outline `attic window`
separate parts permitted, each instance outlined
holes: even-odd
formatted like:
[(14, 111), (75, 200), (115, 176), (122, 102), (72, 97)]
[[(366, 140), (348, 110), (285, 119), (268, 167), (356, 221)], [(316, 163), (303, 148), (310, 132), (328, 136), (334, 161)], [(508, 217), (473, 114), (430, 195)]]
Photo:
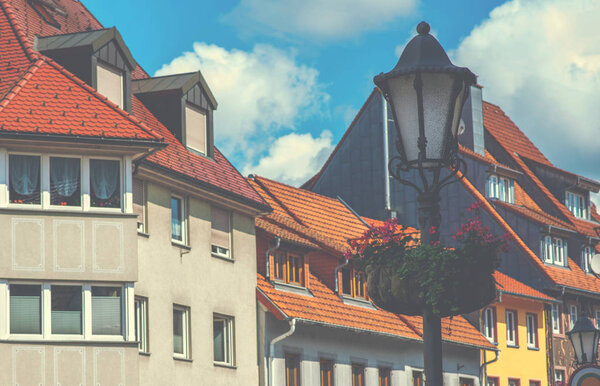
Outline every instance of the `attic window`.
[(43, 1), (45, 0), (29, 0), (29, 3), (31, 6), (40, 16), (46, 23), (52, 26), (57, 29), (61, 29), (61, 26), (52, 13), (56, 12), (64, 15), (64, 11), (59, 9), (51, 0)]
[(501, 201), (509, 203), (514, 204), (514, 180), (503, 176), (499, 176), (494, 174), (490, 174), (488, 178), (488, 197), (497, 199)]
[(588, 219), (588, 204), (586, 199), (583, 195), (567, 191), (565, 198), (565, 204), (569, 210), (575, 217), (583, 219)]
[(185, 109), (185, 122), (186, 144), (187, 147), (206, 155), (207, 153), (207, 125), (206, 112), (188, 103)]
[(120, 70), (100, 62), (97, 65), (97, 91), (101, 94), (120, 107), (123, 108), (123, 72)]
[(567, 243), (565, 239), (557, 237), (553, 237), (548, 235), (542, 240), (541, 250), (542, 256), (545, 263), (561, 266), (565, 266), (565, 264), (568, 254), (567, 247)]

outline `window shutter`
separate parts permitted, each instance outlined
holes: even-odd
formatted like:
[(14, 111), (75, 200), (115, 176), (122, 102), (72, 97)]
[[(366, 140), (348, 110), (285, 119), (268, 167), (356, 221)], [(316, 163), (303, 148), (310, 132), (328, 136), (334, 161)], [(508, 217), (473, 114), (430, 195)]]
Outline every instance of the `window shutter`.
[(215, 207), (211, 207), (211, 241), (212, 245), (215, 245), (226, 249), (230, 249), (230, 214), (228, 211)]
[(206, 114), (202, 111), (188, 104), (185, 109), (186, 146), (205, 154), (207, 153), (206, 143), (207, 145), (206, 126)]
[(41, 286), (37, 285), (10, 285), (10, 333), (15, 334), (41, 334)]
[(97, 64), (97, 91), (101, 94), (120, 107), (123, 108), (123, 80), (122, 71), (100, 63)]
[(121, 292), (120, 288), (102, 287), (94, 287), (92, 290), (92, 334), (99, 335), (122, 335), (121, 322)]
[(133, 198), (133, 211), (138, 217), (138, 222), (144, 222), (144, 208), (145, 204), (144, 191), (144, 184), (142, 180), (134, 179), (133, 182), (132, 192)]

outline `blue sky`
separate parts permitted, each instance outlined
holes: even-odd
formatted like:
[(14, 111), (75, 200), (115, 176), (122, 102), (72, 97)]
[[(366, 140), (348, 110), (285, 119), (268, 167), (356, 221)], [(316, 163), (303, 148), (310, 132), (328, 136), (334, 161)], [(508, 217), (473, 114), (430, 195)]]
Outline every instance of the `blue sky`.
[(428, 0), (244, 0), (202, 1), (181, 0), (167, 3), (149, 0), (83, 0), (85, 4), (105, 26), (117, 26), (136, 59), (152, 75), (201, 69), (219, 103), (215, 123), (217, 144), (244, 174), (253, 172), (295, 184), (303, 182), (319, 168), (373, 88), (372, 76), (392, 68), (402, 47), (414, 33), (415, 25), (422, 20), (429, 21), (433, 31), (456, 64), (468, 66), (476, 73), (484, 87), (484, 98), (501, 106), (551, 160), (558, 166), (589, 177), (600, 178), (599, 136), (600, 130), (600, 38), (595, 31), (600, 15), (600, 0), (587, 0), (574, 3), (564, 0), (456, 1)]

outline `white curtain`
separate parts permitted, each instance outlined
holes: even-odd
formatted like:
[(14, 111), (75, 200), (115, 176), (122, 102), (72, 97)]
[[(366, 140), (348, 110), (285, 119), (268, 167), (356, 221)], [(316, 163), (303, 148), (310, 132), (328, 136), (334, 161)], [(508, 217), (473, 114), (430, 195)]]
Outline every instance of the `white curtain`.
[(38, 190), (40, 166), (40, 158), (35, 156), (17, 155), (10, 155), (9, 168), (10, 187), (19, 195), (27, 196), (31, 195)]
[(65, 197), (69, 197), (73, 195), (79, 186), (80, 166), (80, 160), (71, 158), (56, 158), (52, 157), (50, 161), (50, 171), (51, 189), (53, 193), (56, 193), (60, 196)]
[(96, 197), (103, 200), (110, 198), (115, 192), (119, 186), (119, 179), (120, 175), (119, 170), (119, 162), (110, 160), (90, 160), (90, 181), (93, 192)]

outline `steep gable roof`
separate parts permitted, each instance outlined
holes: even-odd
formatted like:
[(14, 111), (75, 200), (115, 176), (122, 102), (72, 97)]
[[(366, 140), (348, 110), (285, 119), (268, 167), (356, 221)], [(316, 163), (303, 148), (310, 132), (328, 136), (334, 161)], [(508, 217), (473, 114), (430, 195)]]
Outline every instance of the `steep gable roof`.
[(493, 273), (496, 281), (496, 286), (497, 290), (510, 295), (518, 296), (548, 302), (554, 302), (555, 299), (513, 278), (501, 272), (497, 271)]

